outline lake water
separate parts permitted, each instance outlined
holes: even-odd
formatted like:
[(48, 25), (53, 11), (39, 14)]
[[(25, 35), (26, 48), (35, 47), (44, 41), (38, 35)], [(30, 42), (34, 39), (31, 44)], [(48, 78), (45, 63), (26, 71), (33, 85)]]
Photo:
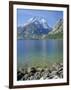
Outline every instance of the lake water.
[(35, 66), (33, 65), (37, 66), (35, 65), (40, 66), (45, 66), (47, 64), (52, 63), (59, 62), (63, 60), (63, 40), (52, 40), (48, 39), (50, 40), (17, 40), (17, 65), (20, 66), (27, 66), (25, 65), (30, 66)]

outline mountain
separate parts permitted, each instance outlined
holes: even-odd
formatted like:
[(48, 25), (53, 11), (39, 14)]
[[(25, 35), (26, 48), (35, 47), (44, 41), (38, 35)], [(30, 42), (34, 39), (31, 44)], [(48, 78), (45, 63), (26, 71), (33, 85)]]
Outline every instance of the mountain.
[(41, 17), (32, 17), (34, 18), (30, 18), (27, 22), (24, 23), (23, 27), (18, 27), (17, 30), (17, 35), (18, 39), (62, 39), (63, 37), (63, 19), (59, 19), (56, 23), (53, 28), (50, 27), (47, 22), (45, 18)]
[(23, 27), (19, 26), (21, 27), (17, 27), (17, 38), (20, 39), (24, 36), (22, 35), (23, 29)]
[(62, 39), (63, 37), (63, 19), (59, 19), (54, 26), (52, 31), (48, 33), (48, 34), (47, 38), (52, 39)]
[(45, 19), (42, 17), (32, 17), (34, 18), (30, 18), (23, 26), (24, 27), (20, 27), (16, 28), (18, 29), (18, 38), (29, 39), (42, 39), (52, 30), (51, 26), (50, 28), (46, 20), (47, 19)]

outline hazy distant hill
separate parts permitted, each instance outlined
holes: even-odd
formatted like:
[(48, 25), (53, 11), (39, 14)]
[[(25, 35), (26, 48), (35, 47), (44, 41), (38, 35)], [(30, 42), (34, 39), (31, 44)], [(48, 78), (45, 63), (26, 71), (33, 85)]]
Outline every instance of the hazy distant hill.
[(37, 17), (32, 17), (34, 18), (30, 18), (23, 26), (24, 27), (18, 27), (17, 29), (17, 33), (18, 39), (56, 39), (64, 37), (63, 36), (63, 20), (61, 19), (58, 21), (57, 22), (53, 28), (50, 27), (47, 22), (46, 19)]

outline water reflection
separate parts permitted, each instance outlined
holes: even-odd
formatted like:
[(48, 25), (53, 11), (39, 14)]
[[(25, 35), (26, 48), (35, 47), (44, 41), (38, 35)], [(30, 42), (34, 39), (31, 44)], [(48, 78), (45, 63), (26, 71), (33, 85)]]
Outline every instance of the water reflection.
[(17, 43), (17, 55), (18, 61), (17, 59), (18, 63), (18, 64), (23, 65), (21, 64), (25, 62), (29, 63), (27, 62), (37, 61), (41, 60), (41, 62), (45, 60), (46, 61), (53, 61), (54, 62), (56, 60), (61, 60), (59, 59), (63, 58), (63, 41), (61, 40), (18, 40)]

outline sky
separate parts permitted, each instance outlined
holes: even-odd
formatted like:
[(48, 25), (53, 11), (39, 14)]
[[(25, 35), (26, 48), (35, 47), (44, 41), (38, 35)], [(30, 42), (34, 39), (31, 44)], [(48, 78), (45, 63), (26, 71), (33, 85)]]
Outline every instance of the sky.
[(17, 9), (17, 26), (23, 26), (25, 22), (26, 23), (30, 18), (37, 16), (38, 17), (42, 17), (46, 19), (49, 26), (52, 27), (54, 26), (58, 19), (59, 20), (61, 17), (63, 20), (63, 11), (57, 11), (53, 10), (55, 11), (51, 10), (40, 10), (26, 9)]

